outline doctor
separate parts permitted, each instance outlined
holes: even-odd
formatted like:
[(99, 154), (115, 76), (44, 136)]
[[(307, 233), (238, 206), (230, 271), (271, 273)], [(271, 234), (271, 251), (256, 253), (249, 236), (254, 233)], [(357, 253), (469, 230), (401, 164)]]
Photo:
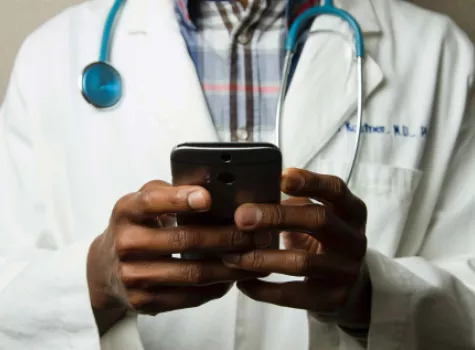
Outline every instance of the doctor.
[[(183, 141), (272, 141), (280, 80), (282, 45), (288, 23), (312, 1), (184, 1), (128, 0), (116, 25), (111, 53), (113, 63), (124, 79), (124, 94), (118, 106), (102, 111), (88, 104), (78, 90), (77, 79), (84, 67), (97, 59), (103, 26), (113, 1), (92, 0), (63, 12), (30, 36), (20, 50), (0, 117), (0, 347), (7, 349), (263, 349), (475, 349), (475, 189), (472, 177), (475, 167), (475, 115), (473, 93), (474, 55), (471, 43), (449, 19), (398, 0), (339, 0), (335, 4), (354, 15), (363, 30), (367, 51), (364, 63), (364, 120), (361, 146), (354, 173), (348, 187), (338, 179), (346, 176), (355, 136), (357, 88), (356, 66), (351, 49), (352, 34), (344, 22), (329, 16), (318, 17), (310, 28), (322, 32), (307, 39), (288, 92), (283, 121), (283, 155), (286, 171), (281, 190), (292, 198), (282, 206), (243, 206), (236, 214), (237, 229), (174, 229), (170, 212), (206, 209), (211, 199), (203, 189), (170, 187), (169, 153), (173, 146)], [(172, 259), (169, 254), (211, 247), (235, 252), (223, 256), (223, 262), (183, 262)], [(270, 228), (283, 229), (286, 251), (262, 251), (270, 238), (259, 231)], [(326, 206), (303, 205), (311, 197), (323, 202)], [(254, 279), (271, 273), (269, 279)]]

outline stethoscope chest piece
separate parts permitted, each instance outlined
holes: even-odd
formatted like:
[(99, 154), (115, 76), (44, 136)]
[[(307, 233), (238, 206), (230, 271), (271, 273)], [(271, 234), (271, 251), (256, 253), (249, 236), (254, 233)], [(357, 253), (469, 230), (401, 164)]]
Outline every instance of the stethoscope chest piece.
[(81, 81), (81, 85), (82, 93), (87, 102), (88, 102), (95, 107), (103, 109), (115, 106), (121, 99), (123, 91), (121, 75), (115, 68), (104, 62), (100, 61), (91, 64), (84, 68)]

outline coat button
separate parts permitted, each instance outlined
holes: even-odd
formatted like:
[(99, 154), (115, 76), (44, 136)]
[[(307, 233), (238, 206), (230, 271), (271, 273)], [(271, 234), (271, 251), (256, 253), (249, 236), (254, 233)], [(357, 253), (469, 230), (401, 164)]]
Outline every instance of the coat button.
[(248, 140), (249, 136), (249, 134), (246, 129), (242, 128), (241, 128), (237, 130), (237, 138), (242, 141), (244, 141)]

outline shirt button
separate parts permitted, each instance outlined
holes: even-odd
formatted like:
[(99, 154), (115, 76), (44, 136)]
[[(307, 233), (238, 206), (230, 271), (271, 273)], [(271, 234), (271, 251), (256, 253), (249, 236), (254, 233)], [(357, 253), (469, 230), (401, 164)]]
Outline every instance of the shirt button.
[(242, 128), (241, 128), (237, 130), (237, 138), (242, 141), (248, 140), (249, 136), (249, 134), (246, 129)]
[(237, 39), (240, 44), (245, 45), (249, 43), (251, 37), (249, 33), (246, 30), (238, 35)]

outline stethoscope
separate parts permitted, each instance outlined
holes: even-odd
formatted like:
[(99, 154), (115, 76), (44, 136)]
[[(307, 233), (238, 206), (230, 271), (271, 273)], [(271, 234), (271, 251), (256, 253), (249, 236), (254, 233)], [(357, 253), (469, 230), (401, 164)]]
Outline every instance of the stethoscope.
[[(346, 180), (347, 184), (352, 176), (359, 150), (360, 144), (361, 129), (363, 117), (363, 88), (364, 84), (363, 77), (364, 42), (361, 29), (355, 18), (347, 12), (334, 6), (333, 0), (325, 0), (322, 4), (309, 9), (304, 12), (295, 19), (289, 30), (285, 45), (285, 56), (282, 82), (278, 100), (275, 127), (275, 145), (281, 148), (282, 130), (282, 121), (284, 110), (284, 104), (295, 54), (300, 43), (300, 35), (307, 24), (320, 15), (332, 15), (338, 17), (347, 22), (353, 31), (354, 37), (355, 52), (357, 63), (358, 86), (357, 125), (353, 155)], [(81, 79), (81, 86), (82, 94), (86, 101), (98, 109), (104, 109), (113, 107), (118, 104), (123, 95), (123, 83), (120, 73), (110, 63), (110, 46), (112, 33), (115, 22), (122, 7), (126, 0), (115, 0), (106, 21), (102, 36), (99, 61), (90, 64), (84, 68)], [(316, 34), (316, 31), (310, 31), (308, 35)]]

